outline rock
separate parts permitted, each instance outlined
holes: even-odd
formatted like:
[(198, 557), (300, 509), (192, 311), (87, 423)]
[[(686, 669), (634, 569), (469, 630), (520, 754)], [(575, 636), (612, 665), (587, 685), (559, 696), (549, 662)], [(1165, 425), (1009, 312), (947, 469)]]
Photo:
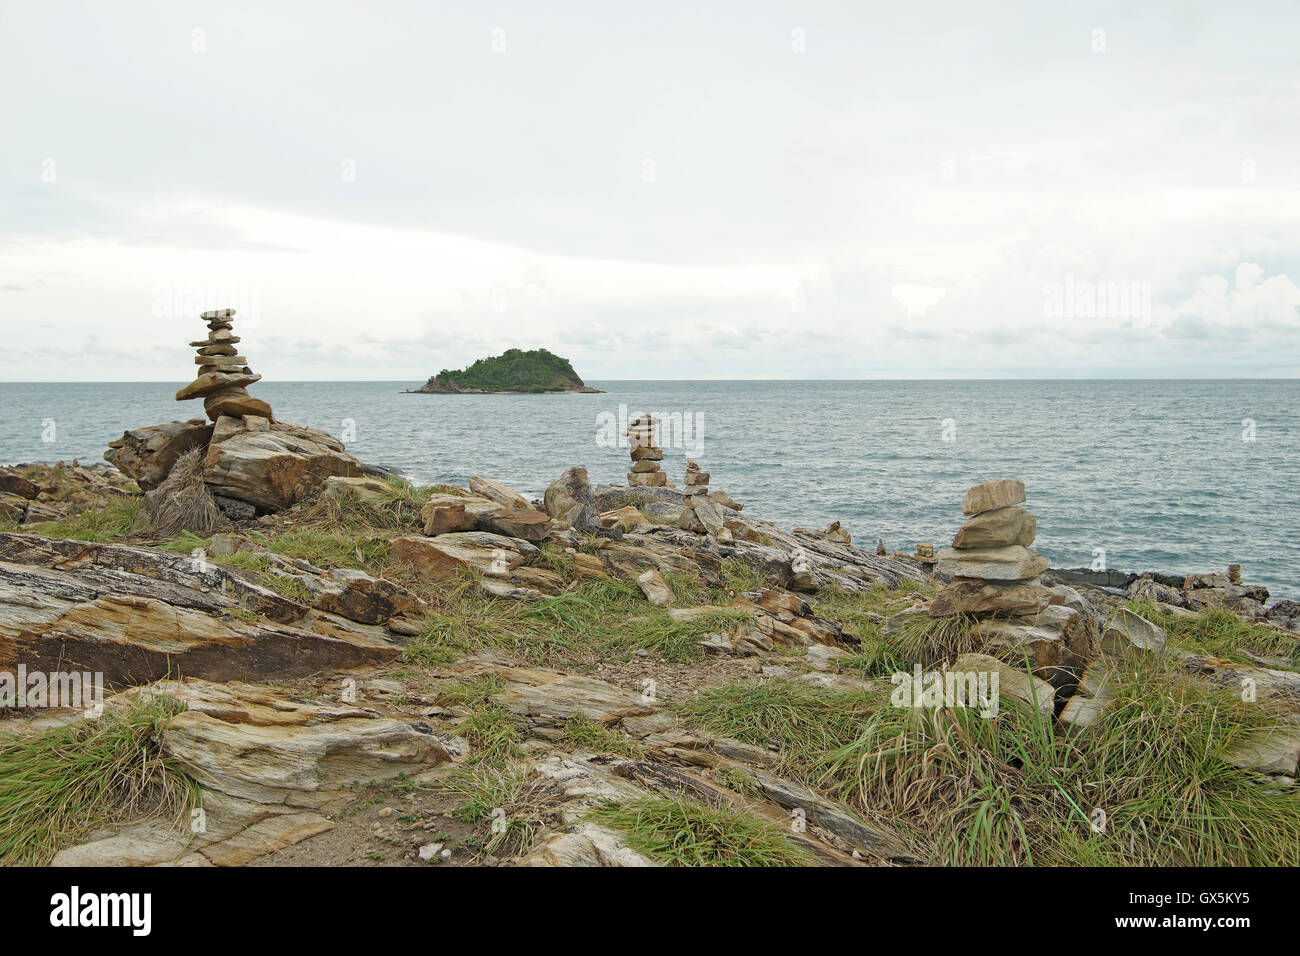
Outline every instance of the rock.
[(635, 462), (644, 460), (657, 461), (662, 461), (664, 457), (662, 449), (658, 447), (641, 445), (633, 445), (630, 450), (630, 454), (631, 460)]
[(1027, 661), (1035, 675), (1058, 686), (1069, 687), (1077, 682), (1083, 670), (1097, 655), (1099, 641), (1096, 624), (1091, 617), (1075, 609), (1053, 605), (1034, 615), (1005, 619), (987, 619), (976, 622), (970, 631), (985, 649), (1015, 666), (1021, 666)]
[[(281, 679), (378, 665), (396, 658), (401, 649), (380, 636), (329, 628), (328, 635), (286, 622), (306, 623), (307, 609), (216, 564), (203, 565), (190, 556), (117, 546), (93, 546), (23, 535), (0, 535), (0, 662), (25, 663), (30, 670), (60, 670), (75, 662), (76, 669), (102, 673), (107, 684), (115, 687), (148, 682), (177, 674), (232, 681), (254, 673), (265, 679)], [(251, 610), (267, 619), (249, 622), (242, 617)]]
[(839, 659), (850, 655), (846, 649), (832, 645), (814, 644), (807, 648), (806, 656), (809, 664), (814, 670), (823, 671), (833, 671), (836, 666), (835, 662)]
[(959, 578), (940, 589), (930, 604), (928, 612), (931, 617), (943, 617), (958, 614), (976, 615), (980, 614), (1007, 615), (1026, 612), (1038, 612), (1051, 605), (1065, 603), (1065, 596), (1035, 582), (1014, 582), (1005, 584), (974, 579)]
[(576, 521), (582, 517), (585, 509), (589, 507), (595, 512), (595, 498), (588, 477), (587, 469), (580, 467), (570, 467), (563, 472), (560, 477), (550, 484), (544, 494), (544, 506), (549, 516), (574, 526)]
[(343, 476), (331, 476), (326, 479), (322, 493), (326, 496), (340, 498), (353, 494), (362, 501), (379, 502), (390, 496), (392, 492), (391, 486), (378, 478), (366, 476), (357, 477)]
[(1294, 631), (1300, 630), (1300, 603), (1292, 600), (1281, 600), (1268, 609), (1264, 618), (1270, 623), (1287, 630)]
[(587, 823), (579, 823), (562, 831), (551, 834), (538, 846), (521, 859), (516, 865), (526, 867), (658, 867), (657, 863), (627, 846), (622, 837), (612, 831)]
[(1234, 744), (1224, 756), (1225, 761), (1238, 767), (1260, 773), (1294, 776), (1300, 764), (1300, 716), (1291, 715), (1280, 720), (1278, 725), (1255, 732), (1246, 739)]
[(470, 491), (479, 496), (488, 499), (506, 507), (520, 510), (531, 509), (531, 505), (523, 496), (501, 483), (477, 476), (472, 476), (469, 481)]
[(639, 487), (662, 487), (667, 486), (668, 482), (667, 474), (661, 471), (643, 473), (629, 472), (627, 476), (629, 485)]
[(176, 460), (184, 453), (208, 445), (214, 429), (202, 419), (192, 419), (184, 422), (173, 422), (126, 431), (121, 438), (111, 442), (104, 458), (121, 472), (133, 478), (143, 491), (153, 490), (165, 480)]
[(541, 723), (563, 721), (579, 713), (601, 724), (611, 724), (624, 717), (653, 713), (659, 708), (657, 703), (643, 699), (642, 695), (593, 678), (548, 671), (512, 667), (497, 671), (497, 676), (505, 682), (505, 688), (489, 699), (508, 712)]
[(1110, 616), (1101, 636), (1101, 652), (1111, 658), (1119, 660), (1131, 660), (1148, 655), (1159, 657), (1164, 654), (1168, 636), (1161, 628), (1126, 608), (1118, 608)]
[[(743, 510), (744, 505), (736, 501), (732, 498), (724, 491), (717, 489), (710, 490), (710, 497), (718, 504), (724, 508), (738, 512)], [(851, 542), (845, 541), (846, 544)]]
[(204, 465), (208, 484), (215, 495), (246, 502), (264, 511), (279, 511), (319, 493), (331, 476), (360, 477), (362, 469), (359, 462), (345, 452), (343, 444), (325, 432), (276, 421), (264, 432), (246, 431), (209, 446)]
[(479, 530), (521, 539), (532, 542), (538, 542), (546, 538), (552, 528), (552, 519), (545, 514), (530, 507), (521, 509), (503, 508), (490, 514), (482, 515), (476, 522), (475, 526)]
[(1162, 585), (1147, 574), (1128, 585), (1127, 595), (1131, 601), (1165, 604), (1183, 608), (1187, 607), (1187, 601), (1181, 591)]
[(318, 583), (319, 591), (313, 595), (313, 605), (319, 609), (364, 624), (386, 625), (394, 616), (423, 614), (427, 609), (425, 603), (405, 588), (382, 578), (376, 578), (361, 570), (341, 568), (324, 572)]
[(215, 421), (222, 416), (250, 416), (273, 420), (272, 407), (266, 402), (251, 396), (242, 388), (231, 388), (214, 392), (206, 396), (204, 403), (205, 411), (209, 418)]
[(696, 499), (693, 504), (693, 510), (696, 516), (707, 532), (716, 536), (725, 527), (725, 523), (722, 509), (711, 501), (703, 499)]
[(195, 380), (177, 392), (175, 397), (178, 402), (206, 396), (229, 388), (244, 388), (261, 380), (261, 376), (257, 374), (239, 372), (233, 373), (209, 373), (198, 374)]
[(503, 577), (526, 560), (537, 555), (537, 547), (523, 540), (480, 531), (443, 534), (435, 538), (411, 536), (398, 538), (390, 544), (390, 556), (411, 565), (425, 577), (435, 580), (445, 580), (455, 577), (461, 570), (471, 569), (490, 577)]
[(343, 704), (320, 705), (279, 696), (271, 689), (243, 683), (214, 684), (203, 681), (167, 682), (147, 691), (171, 697), (187, 707), (168, 722), (161, 739), (164, 752), (174, 758), (206, 789), (255, 803), (325, 810), (338, 809), (355, 798), (354, 785), (382, 782), (447, 763), (451, 756), (435, 737), (370, 710)]
[(499, 503), (477, 496), (461, 496), (450, 494), (434, 494), (427, 499), (420, 514), (426, 536), (474, 530), (479, 519), (503, 509)]
[(1048, 568), (1048, 561), (1036, 552), (1019, 545), (997, 548), (986, 548), (961, 550), (949, 548), (939, 552), (935, 569), (937, 573), (954, 577), (1001, 581), (1025, 580), (1036, 577)]
[(249, 503), (213, 494), (213, 500), (228, 520), (235, 522), (253, 521), (257, 516), (257, 510), (255, 506)]
[(982, 673), (996, 673), (998, 677), (998, 691), (1000, 696), (1009, 698), (1024, 704), (1046, 722), (1050, 722), (1054, 717), (1055, 691), (1051, 684), (1028, 673), (1022, 668), (1013, 667), (991, 656), (975, 653), (968, 653), (959, 656), (948, 669), (949, 672)]
[(646, 517), (638, 508), (631, 506), (626, 507), (600, 514), (599, 519), (603, 526), (608, 527), (619, 525), (630, 531), (646, 521)]
[(964, 496), (962, 504), (963, 514), (973, 515), (983, 512), (1019, 504), (1025, 502), (1026, 498), (1024, 483), (1017, 479), (1004, 479), (974, 486)]
[(39, 486), (25, 478), (6, 469), (0, 469), (0, 494), (8, 495), (29, 500), (35, 500), (41, 492)]
[(671, 589), (657, 570), (648, 570), (637, 577), (636, 582), (651, 604), (657, 606), (666, 606), (674, 602), (675, 597)]
[(998, 548), (1011, 545), (1030, 546), (1035, 539), (1036, 521), (1034, 515), (1022, 508), (1012, 506), (979, 513), (965, 522), (954, 537), (953, 547), (958, 549), (979, 548)]

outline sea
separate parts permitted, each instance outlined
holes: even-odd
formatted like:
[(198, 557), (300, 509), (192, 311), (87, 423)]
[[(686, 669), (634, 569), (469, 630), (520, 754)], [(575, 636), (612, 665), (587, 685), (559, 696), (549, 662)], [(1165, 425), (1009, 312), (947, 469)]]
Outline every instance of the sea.
[[(714, 488), (723, 489), (753, 514), (785, 526), (823, 527), (838, 520), (860, 545), (912, 552), (919, 541), (945, 547), (962, 522), (961, 497), (975, 483), (1010, 477), (1023, 479), (1038, 528), (1036, 547), (1056, 567), (1085, 567), (1178, 574), (1242, 565), (1245, 582), (1266, 585), (1275, 598), (1300, 598), (1300, 380), (818, 381), (590, 381), (602, 394), (496, 395), (406, 394), (417, 382), (261, 382), (251, 391), (272, 404), (278, 418), (328, 430), (364, 462), (398, 468), (413, 482), (465, 484), (472, 474), (493, 478), (535, 497), (569, 465), (585, 466), (593, 483), (625, 483), (630, 459), (621, 434), (630, 418), (645, 411), (660, 418), (665, 471), (680, 486), (687, 459), (700, 462)], [(200, 401), (177, 404), (172, 395), (183, 383), (0, 383), (0, 463), (100, 461), (109, 441), (131, 428), (203, 415)]]

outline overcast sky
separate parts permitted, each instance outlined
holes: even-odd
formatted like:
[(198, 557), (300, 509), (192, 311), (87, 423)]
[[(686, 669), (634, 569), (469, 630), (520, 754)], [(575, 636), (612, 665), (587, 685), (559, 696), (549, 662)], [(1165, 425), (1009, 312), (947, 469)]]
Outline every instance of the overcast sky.
[(245, 355), (267, 379), (412, 379), (511, 347), (547, 347), (570, 358), (584, 378), (830, 378), (1038, 376), (1295, 376), (1300, 355), (1300, 11), (1298, 4), (1118, 3), (521, 2), (192, 4), (0, 2), (0, 380), (186, 380), (202, 308), (235, 307)]

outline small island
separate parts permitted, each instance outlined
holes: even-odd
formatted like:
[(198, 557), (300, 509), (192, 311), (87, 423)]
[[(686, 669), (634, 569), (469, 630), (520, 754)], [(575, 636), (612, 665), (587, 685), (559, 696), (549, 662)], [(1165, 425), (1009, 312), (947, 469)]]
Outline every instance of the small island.
[(428, 380), (424, 386), (406, 393), (415, 394), (555, 393), (559, 392), (596, 394), (601, 391), (587, 386), (577, 374), (568, 360), (543, 349), (528, 350), (510, 349), (498, 356), (479, 359), (467, 368), (460, 370), (443, 370)]

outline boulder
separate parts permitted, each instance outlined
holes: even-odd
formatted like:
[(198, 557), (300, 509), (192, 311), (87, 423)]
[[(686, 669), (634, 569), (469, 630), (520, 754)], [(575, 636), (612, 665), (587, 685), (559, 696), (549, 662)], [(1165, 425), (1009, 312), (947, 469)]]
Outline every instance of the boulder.
[(122, 472), (135, 480), (142, 490), (149, 491), (157, 487), (165, 480), (176, 460), (183, 454), (193, 449), (206, 446), (212, 437), (213, 427), (201, 418), (182, 422), (178, 421), (126, 431), (121, 438), (111, 442), (103, 458)]
[(1126, 608), (1117, 608), (1109, 617), (1101, 635), (1101, 652), (1111, 659), (1130, 660), (1149, 655), (1157, 657), (1164, 655), (1168, 635), (1161, 628)]
[(273, 414), (270, 404), (251, 396), (242, 388), (227, 388), (212, 393), (205, 397), (204, 408), (209, 418), (215, 421), (221, 416), (258, 417), (273, 421)]
[(550, 516), (567, 524), (576, 526), (576, 522), (584, 517), (583, 512), (589, 507), (596, 515), (595, 498), (588, 477), (587, 469), (580, 467), (570, 467), (563, 472), (560, 477), (549, 485), (544, 494), (544, 507)]
[(637, 577), (636, 582), (651, 604), (657, 606), (665, 606), (671, 604), (675, 599), (674, 593), (657, 570), (648, 570)]
[(532, 542), (538, 542), (546, 538), (552, 528), (552, 519), (546, 514), (530, 507), (520, 509), (503, 508), (480, 517), (474, 526), (479, 530), (521, 539)]
[(33, 482), (7, 469), (0, 469), (0, 494), (13, 496), (21, 499), (32, 500), (36, 499), (40, 493), (40, 487)]
[(526, 560), (537, 555), (538, 551), (534, 545), (519, 539), (481, 531), (442, 534), (435, 538), (411, 536), (395, 539), (390, 546), (390, 556), (411, 565), (424, 576), (436, 580), (450, 579), (463, 570), (473, 570), (490, 577), (503, 577)]
[(939, 552), (935, 568), (937, 573), (954, 577), (1004, 581), (1025, 580), (1036, 577), (1048, 568), (1048, 561), (1036, 552), (1021, 545), (1012, 545), (998, 548), (958, 549), (945, 549)]
[(1035, 539), (1036, 521), (1034, 515), (1022, 508), (1012, 506), (979, 513), (968, 520), (960, 528), (953, 540), (953, 547), (958, 549), (979, 548), (998, 548), (1013, 545), (1030, 546)]
[(1026, 498), (1024, 483), (1017, 479), (1005, 479), (973, 486), (964, 496), (962, 504), (963, 514), (972, 515), (1025, 502)]
[(1097, 655), (1099, 639), (1095, 623), (1090, 616), (1078, 610), (1060, 605), (1051, 605), (1036, 614), (1014, 618), (981, 620), (972, 625), (972, 634), (986, 650), (1016, 666), (1022, 666), (1027, 662), (1035, 676), (1061, 687), (1070, 687), (1077, 683), (1083, 670)]
[(1032, 581), (1003, 583), (969, 579), (957, 579), (940, 589), (930, 604), (928, 612), (931, 617), (943, 617), (959, 614), (1004, 616), (1027, 612), (1038, 612), (1051, 605), (1065, 603), (1065, 595)]
[(443, 534), (474, 530), (479, 519), (501, 510), (503, 506), (496, 502), (476, 495), (461, 496), (452, 494), (440, 493), (429, 496), (422, 508), (420, 515), (426, 536), (434, 536)]
[(244, 431), (209, 446), (204, 465), (207, 483), (215, 495), (249, 503), (265, 512), (279, 511), (319, 493), (331, 476), (358, 477), (363, 473), (360, 463), (345, 452), (343, 443), (323, 431), (276, 421), (264, 432)]
[(517, 509), (528, 509), (532, 506), (522, 495), (501, 483), (477, 476), (472, 476), (469, 481), (470, 491), (479, 496), (490, 500), (507, 507)]

